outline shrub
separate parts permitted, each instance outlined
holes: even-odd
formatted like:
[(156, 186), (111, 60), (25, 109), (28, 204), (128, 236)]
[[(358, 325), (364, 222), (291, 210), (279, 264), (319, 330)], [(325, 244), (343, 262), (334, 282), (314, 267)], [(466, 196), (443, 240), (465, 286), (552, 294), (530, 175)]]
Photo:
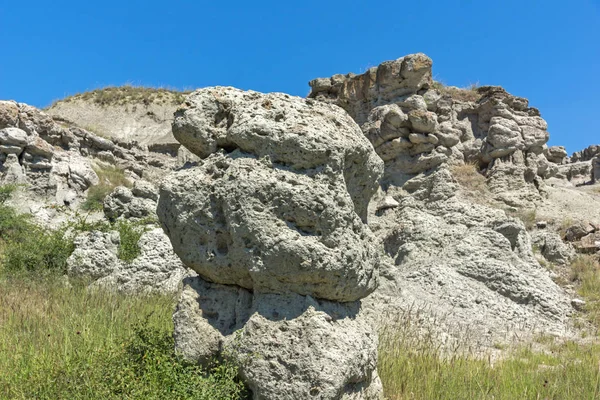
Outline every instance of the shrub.
[(14, 272), (25, 271), (66, 271), (66, 261), (74, 249), (73, 240), (66, 233), (66, 229), (46, 230), (36, 224), (28, 214), (18, 214), (15, 209), (4, 204), (10, 195), (14, 191), (14, 187), (5, 187), (0, 187), (0, 236), (1, 264), (4, 271)]
[(118, 220), (115, 224), (120, 236), (120, 243), (118, 251), (118, 258), (124, 261), (129, 262), (133, 261), (140, 253), (138, 242), (145, 230), (143, 227), (143, 222), (136, 223), (125, 220)]

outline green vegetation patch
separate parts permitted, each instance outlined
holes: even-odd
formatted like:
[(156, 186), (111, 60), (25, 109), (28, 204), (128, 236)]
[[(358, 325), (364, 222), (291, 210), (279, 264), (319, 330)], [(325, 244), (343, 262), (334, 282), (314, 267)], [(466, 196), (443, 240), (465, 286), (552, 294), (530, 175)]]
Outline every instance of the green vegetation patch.
[(2, 186), (0, 190), (0, 271), (16, 272), (23, 271), (45, 271), (54, 270), (66, 272), (66, 261), (74, 249), (73, 241), (66, 234), (66, 229), (50, 230), (44, 229), (35, 223), (29, 214), (18, 214), (15, 209), (5, 204), (11, 193), (15, 190), (17, 186)]
[(237, 368), (231, 363), (215, 363), (208, 369), (186, 362), (174, 350), (172, 316), (175, 300), (169, 295), (127, 295), (101, 290), (87, 290), (83, 284), (64, 285), (59, 279), (46, 278), (42, 280), (32, 277), (0, 278), (0, 355), (0, 398), (7, 399), (233, 399), (245, 398), (245, 389), (237, 378)]
[(598, 361), (600, 357), (600, 344), (559, 343), (552, 338), (546, 345), (548, 352), (535, 351), (531, 344), (512, 349), (500, 344), (494, 347), (505, 351), (502, 358), (495, 360), (488, 356), (456, 352), (445, 354), (432, 342), (422, 337), (416, 340), (416, 334), (405, 336), (405, 327), (389, 326), (380, 335), (378, 371), (383, 383), (386, 399), (488, 399), (493, 400), (532, 399), (595, 399), (600, 397), (600, 371)]

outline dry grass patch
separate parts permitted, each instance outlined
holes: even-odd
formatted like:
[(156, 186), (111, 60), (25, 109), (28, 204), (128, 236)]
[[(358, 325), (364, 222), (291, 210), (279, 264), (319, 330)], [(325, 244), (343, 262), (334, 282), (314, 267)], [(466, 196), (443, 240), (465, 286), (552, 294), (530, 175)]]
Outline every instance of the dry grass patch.
[(178, 105), (183, 102), (186, 94), (190, 93), (190, 91), (181, 91), (165, 88), (158, 88), (141, 86), (126, 85), (122, 86), (111, 86), (73, 95), (57, 102), (70, 102), (76, 100), (90, 101), (100, 106), (111, 106), (118, 105), (139, 104), (147, 105), (154, 104), (169, 104)]
[(125, 171), (122, 169), (111, 165), (95, 166), (94, 169), (99, 178), (99, 183), (89, 188), (85, 202), (82, 205), (82, 209), (90, 211), (101, 211), (103, 208), (103, 204), (105, 197), (109, 194), (118, 186), (122, 186), (131, 187), (132, 185), (125, 175)]
[[(592, 399), (600, 397), (600, 371), (598, 361), (600, 357), (600, 344), (559, 343), (549, 338), (537, 339), (538, 344), (510, 348), (501, 343), (494, 347), (503, 351), (504, 356), (496, 361), (489, 356), (466, 352), (442, 352), (439, 346), (422, 335), (410, 334), (405, 325), (411, 321), (398, 321), (380, 331), (378, 362), (378, 372), (382, 380), (385, 397), (390, 400), (411, 399), (488, 399), (492, 400), (532, 399)], [(533, 350), (542, 341), (548, 352)]]
[(466, 163), (462, 165), (455, 165), (450, 168), (452, 174), (461, 187), (471, 194), (480, 195), (488, 194), (489, 190), (486, 182), (486, 178), (479, 172), (479, 166), (475, 163)]
[(506, 212), (509, 216), (520, 219), (524, 224), (527, 230), (529, 231), (536, 227), (537, 217), (537, 213), (536, 209), (520, 209), (516, 211), (508, 210)]
[(452, 97), (454, 99), (467, 102), (475, 102), (481, 99), (481, 95), (477, 90), (479, 86), (478, 84), (472, 84), (465, 88), (461, 88), (453, 86), (447, 86), (442, 83), (438, 81), (434, 81), (433, 88), (437, 90), (444, 96), (444, 95)]

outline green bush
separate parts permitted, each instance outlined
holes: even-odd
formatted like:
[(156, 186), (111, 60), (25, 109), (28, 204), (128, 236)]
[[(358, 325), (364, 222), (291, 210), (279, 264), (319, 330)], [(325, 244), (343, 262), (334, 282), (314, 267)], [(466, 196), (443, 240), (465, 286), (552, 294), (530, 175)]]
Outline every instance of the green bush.
[(140, 253), (140, 249), (138, 244), (139, 240), (144, 232), (143, 223), (137, 223), (124, 220), (120, 220), (115, 224), (120, 236), (120, 243), (118, 251), (118, 258), (124, 261), (129, 262), (133, 261)]
[(7, 206), (5, 202), (13, 191), (14, 187), (2, 186), (0, 190), (0, 252), (2, 269), (9, 272), (28, 271), (53, 271), (66, 272), (66, 261), (74, 249), (73, 240), (66, 233), (66, 229), (53, 230), (45, 230), (32, 221), (31, 215), (25, 214), (18, 214), (14, 208)]

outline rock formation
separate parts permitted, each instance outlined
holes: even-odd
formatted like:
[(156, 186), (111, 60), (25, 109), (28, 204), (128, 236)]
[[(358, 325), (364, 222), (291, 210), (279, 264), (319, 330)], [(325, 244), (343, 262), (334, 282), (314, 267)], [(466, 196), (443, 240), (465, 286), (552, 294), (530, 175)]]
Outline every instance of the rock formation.
[(183, 98), (183, 93), (170, 90), (127, 86), (120, 87), (110, 87), (68, 97), (54, 103), (47, 109), (47, 113), (55, 119), (73, 123), (123, 143), (136, 143), (141, 146), (146, 146), (151, 150), (176, 155), (180, 145), (174, 138), (171, 131), (171, 127), (174, 112)]
[(97, 286), (132, 293), (150, 292), (173, 293), (180, 289), (182, 279), (186, 276), (187, 270), (173, 251), (169, 240), (160, 228), (151, 228), (142, 234), (138, 244), (140, 248), (140, 255), (130, 262), (123, 261), (118, 258), (119, 232), (115, 231), (103, 232), (97, 231), (87, 232), (80, 235), (75, 239), (75, 250), (67, 261), (69, 274), (76, 277), (85, 277), (93, 280), (93, 286)]
[(171, 156), (148, 151), (130, 143), (123, 146), (79, 127), (56, 122), (47, 114), (29, 105), (8, 101), (0, 101), (0, 162), (2, 166), (0, 170), (0, 180), (2, 184), (11, 183), (26, 184), (35, 195), (34, 200), (39, 202), (41, 196), (45, 198), (49, 204), (73, 207), (83, 199), (88, 188), (98, 183), (98, 177), (92, 167), (92, 161), (116, 166), (128, 172), (134, 180), (144, 177), (150, 180), (155, 180), (163, 175), (164, 170), (173, 169), (177, 164), (177, 159)]
[[(385, 163), (384, 180), (368, 216), (369, 224), (384, 251), (380, 288), (362, 303), (376, 315), (401, 314), (409, 309), (417, 309), (436, 322), (432, 329), (449, 340), (469, 329), (471, 345), (487, 345), (539, 330), (564, 334), (568, 316), (572, 310), (568, 297), (551, 279), (551, 274), (538, 263), (533, 255), (531, 238), (520, 220), (509, 217), (503, 210), (486, 205), (491, 199), (483, 201), (482, 196), (492, 196), (511, 207), (530, 207), (542, 200), (545, 192), (545, 179), (559, 168), (545, 158), (547, 153), (554, 160), (563, 154), (556, 149), (548, 150), (545, 144), (548, 139), (547, 125), (536, 108), (530, 108), (526, 99), (513, 96), (498, 87), (483, 87), (471, 90), (441, 87), (431, 80), (432, 61), (421, 53), (381, 64), (360, 75), (341, 75), (313, 80), (309, 97), (344, 108), (359, 125)], [(478, 203), (468, 197), (452, 175), (453, 166), (475, 163), (479, 171), (487, 177), (487, 188), (493, 195), (480, 194)]]
[(193, 153), (204, 158), (197, 166), (180, 170), (167, 177), (161, 188), (158, 209), (159, 220), (183, 263), (197, 272), (200, 276), (184, 280), (184, 289), (174, 316), (176, 345), (187, 357), (203, 362), (217, 355), (231, 357), (238, 362), (242, 376), (257, 399), (294, 398), (379, 398), (381, 389), (376, 370), (376, 333), (362, 314), (360, 300), (375, 290), (378, 284), (379, 252), (366, 222), (369, 199), (377, 189), (383, 165), (358, 127), (346, 113), (338, 107), (281, 94), (264, 94), (217, 87), (199, 90), (189, 95), (185, 106), (176, 113), (173, 129), (175, 137)]
[(490, 188), (495, 196), (509, 205), (520, 206), (542, 198), (544, 184), (542, 178), (549, 173), (549, 163), (544, 154), (548, 138), (547, 125), (537, 109), (529, 107), (526, 99), (510, 95), (502, 88), (489, 86), (466, 90), (442, 87), (432, 80), (432, 60), (423, 54), (415, 54), (381, 64), (360, 75), (349, 74), (317, 79), (310, 82), (312, 90), (308, 97), (336, 104), (345, 109), (360, 126), (386, 164), (386, 179), (399, 184), (410, 177), (444, 164), (475, 163), (486, 174)]

